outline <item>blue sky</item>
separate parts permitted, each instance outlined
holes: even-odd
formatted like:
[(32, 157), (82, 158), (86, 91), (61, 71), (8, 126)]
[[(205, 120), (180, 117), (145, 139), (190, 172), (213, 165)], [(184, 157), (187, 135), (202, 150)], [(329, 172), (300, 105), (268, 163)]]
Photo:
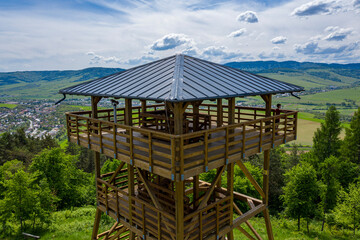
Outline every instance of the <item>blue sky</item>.
[(182, 53), (217, 62), (268, 60), (283, 61), (287, 60), (341, 63), (360, 62), (360, 0), (297, 0), (293, 1), (277, 0), (238, 1), (198, 0), (177, 1), (173, 0), (156, 0), (150, 1), (138, 0), (0, 0), (0, 72), (30, 70), (79, 69), (89, 67), (116, 67), (127, 68), (178, 53)]

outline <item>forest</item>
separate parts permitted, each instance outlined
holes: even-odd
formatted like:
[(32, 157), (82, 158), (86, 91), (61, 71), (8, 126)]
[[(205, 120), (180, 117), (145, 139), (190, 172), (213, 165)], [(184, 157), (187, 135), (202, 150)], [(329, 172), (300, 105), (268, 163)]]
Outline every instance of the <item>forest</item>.
[[(297, 145), (283, 146), (271, 150), (270, 161), (270, 208), (271, 218), (282, 225), (273, 224), (275, 235), (275, 239), (299, 239), (290, 235), (300, 233), (306, 236), (300, 239), (349, 239), (359, 238), (360, 214), (360, 108), (353, 114), (349, 128), (346, 128), (344, 140), (339, 137), (342, 127), (339, 111), (334, 106), (330, 106), (325, 115), (325, 120), (314, 134), (312, 150), (302, 151)], [(60, 147), (59, 142), (48, 136), (39, 139), (25, 135), (24, 128), (12, 133), (6, 132), (0, 136), (0, 239), (23, 239), (22, 233), (25, 232), (42, 236), (56, 236), (61, 222), (74, 216), (80, 218), (85, 217), (92, 222), (96, 203), (95, 194), (93, 151), (71, 144)], [(255, 197), (260, 197), (249, 181), (236, 165), (234, 173), (234, 190)], [(259, 154), (246, 159), (245, 164), (257, 181), (261, 184), (262, 174), (263, 156)], [(120, 161), (101, 156), (102, 173), (113, 171)], [(217, 172), (213, 170), (200, 176), (202, 180), (211, 181)], [(295, 222), (295, 228), (282, 235), (276, 235), (280, 228), (291, 228), (290, 222)], [(85, 228), (92, 228), (91, 224), (77, 226), (76, 231), (83, 232)], [(326, 238), (319, 233), (314, 235), (314, 225), (317, 232), (327, 232)], [(247, 208), (239, 202), (238, 205), (241, 210)], [(110, 220), (105, 217), (102, 221), (107, 224)], [(89, 235), (78, 238), (89, 239)], [(225, 172), (222, 178), (226, 178)]]

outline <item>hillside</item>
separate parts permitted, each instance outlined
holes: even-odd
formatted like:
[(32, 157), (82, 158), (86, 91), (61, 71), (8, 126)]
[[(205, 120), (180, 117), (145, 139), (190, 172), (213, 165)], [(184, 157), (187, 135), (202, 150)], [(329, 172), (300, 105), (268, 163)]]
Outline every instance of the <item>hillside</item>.
[[(304, 62), (304, 63), (292, 61), (281, 62), (271, 61), (256, 61), (252, 62), (231, 62), (224, 65), (233, 67), (290, 83), (302, 86), (307, 90), (316, 91), (320, 89), (334, 89), (355, 87), (360, 85), (360, 63), (348, 64), (331, 64)], [(0, 73), (0, 97), (11, 98), (40, 99), (49, 98), (53, 99), (58, 98), (58, 90), (81, 82), (105, 76), (124, 70), (120, 68), (88, 68), (80, 70), (52, 71), (35, 71), (13, 72)]]

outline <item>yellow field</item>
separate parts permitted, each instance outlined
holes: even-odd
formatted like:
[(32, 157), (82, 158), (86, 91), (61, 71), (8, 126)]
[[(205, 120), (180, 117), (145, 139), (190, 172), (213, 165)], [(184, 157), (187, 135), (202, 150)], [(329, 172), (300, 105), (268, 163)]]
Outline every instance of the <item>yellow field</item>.
[[(291, 143), (293, 143), (305, 145), (312, 145), (312, 142), (315, 131), (319, 128), (320, 128), (320, 123), (318, 122), (307, 120), (302, 119), (298, 119), (298, 137), (296, 141), (292, 141)], [(343, 130), (340, 135), (341, 138), (343, 139), (345, 135), (345, 131)]]

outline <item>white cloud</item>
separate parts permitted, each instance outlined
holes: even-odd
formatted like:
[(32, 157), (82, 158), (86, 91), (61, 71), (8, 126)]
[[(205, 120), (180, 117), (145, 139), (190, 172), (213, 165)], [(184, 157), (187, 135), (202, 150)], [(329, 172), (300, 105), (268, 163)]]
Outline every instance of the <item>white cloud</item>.
[(320, 47), (318, 43), (316, 42), (308, 42), (304, 44), (297, 44), (293, 47), (297, 53), (301, 53), (311, 55), (330, 55), (332, 54), (336, 56), (342, 56), (350, 54), (359, 47), (359, 42), (356, 42), (345, 45), (336, 46), (332, 46)]
[(278, 36), (272, 39), (271, 40), (272, 43), (275, 44), (285, 44), (287, 40), (287, 38), (283, 36)]
[(157, 51), (161, 51), (166, 50), (173, 49), (184, 44), (190, 44), (194, 41), (191, 39), (184, 34), (180, 34), (170, 33), (157, 40), (151, 45), (151, 49)]
[(258, 18), (255, 12), (251, 11), (248, 11), (244, 12), (239, 15), (238, 14), (237, 21), (243, 22), (254, 23), (258, 22)]
[(245, 29), (247, 28), (242, 28), (240, 29), (230, 33), (228, 36), (228, 37), (232, 38), (236, 38), (241, 36), (245, 34), (247, 30)]
[(88, 52), (87, 55), (90, 56), (91, 56), (91, 58), (89, 62), (89, 64), (93, 64), (108, 63), (115, 63), (120, 64), (121, 62), (122, 61), (118, 58), (114, 56), (109, 57), (105, 57), (100, 55), (98, 55), (93, 52)]
[(226, 47), (222, 46), (216, 47), (218, 46), (211, 46), (206, 48), (205, 48), (202, 53), (203, 56), (206, 57), (220, 57), (223, 59), (227, 60), (235, 58), (241, 56), (242, 54), (238, 52), (234, 52), (228, 51), (228, 49)]
[(333, 31), (325, 37), (324, 38), (325, 40), (330, 41), (342, 41), (351, 34), (353, 33), (353, 32), (352, 28), (345, 28), (333, 27), (329, 27), (324, 30), (328, 32)]
[(302, 16), (308, 16), (322, 14), (331, 14), (337, 11), (341, 8), (340, 4), (337, 2), (333, 0), (314, 0), (314, 1), (304, 4), (299, 7), (295, 8), (291, 15)]

